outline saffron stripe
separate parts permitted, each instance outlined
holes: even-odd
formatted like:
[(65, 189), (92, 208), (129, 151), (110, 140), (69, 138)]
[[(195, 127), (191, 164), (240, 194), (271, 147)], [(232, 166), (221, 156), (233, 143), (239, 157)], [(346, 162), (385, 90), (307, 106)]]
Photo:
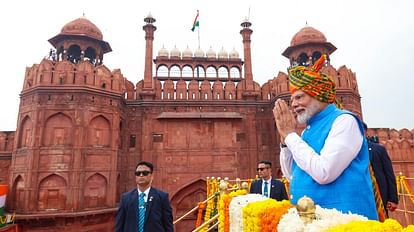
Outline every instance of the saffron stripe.
[(193, 23), (193, 27), (191, 28), (195, 28), (196, 25), (198, 20), (199, 15), (199, 11), (197, 9), (197, 14), (195, 18)]
[(8, 185), (0, 185), (0, 196), (6, 195), (8, 190)]

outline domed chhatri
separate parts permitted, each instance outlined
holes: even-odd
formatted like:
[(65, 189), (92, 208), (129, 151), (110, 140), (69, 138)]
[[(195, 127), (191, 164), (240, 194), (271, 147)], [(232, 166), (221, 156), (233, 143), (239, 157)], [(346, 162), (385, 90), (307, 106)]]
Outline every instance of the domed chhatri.
[(324, 34), (318, 30), (310, 26), (307, 25), (294, 35), (291, 41), (291, 46), (294, 46), (302, 44), (311, 43), (324, 43), (328, 42)]
[(225, 51), (224, 47), (222, 47), (218, 54), (218, 58), (223, 59), (224, 59), (228, 58), (228, 54), (226, 50)]
[(182, 54), (182, 57), (185, 58), (191, 58), (193, 55), (192, 50), (187, 46), (186, 50), (185, 48)]
[(239, 53), (234, 49), (236, 48), (233, 48), (229, 55), (229, 58), (234, 59), (240, 58), (239, 57)]
[(170, 57), (181, 57), (181, 53), (179, 49), (175, 46), (170, 52)]
[(199, 49), (198, 47), (194, 53), (194, 57), (199, 58), (201, 58), (205, 56), (205, 54), (203, 50), (199, 47)]
[(55, 60), (59, 61), (62, 60), (68, 60), (73, 63), (77, 63), (82, 60), (86, 60), (95, 65), (103, 64), (103, 60), (104, 54), (112, 51), (109, 43), (103, 40), (103, 35), (100, 29), (94, 24), (83, 16), (64, 25), (59, 34), (48, 40), (56, 50), (56, 55)]
[(159, 48), (158, 55), (158, 56), (163, 57), (168, 57), (169, 55), (169, 51), (163, 46), (160, 50)]
[(212, 48), (211, 46), (208, 51), (206, 53), (207, 58), (216, 58), (217, 57), (216, 53)]
[(94, 24), (90, 21), (84, 17), (81, 17), (66, 24), (61, 30), (61, 34), (68, 35), (74, 35), (85, 36), (93, 38), (99, 40), (103, 40), (103, 36), (101, 30)]
[[(326, 37), (323, 33), (307, 24), (303, 28), (298, 31), (292, 38), (290, 46), (286, 48), (282, 55), (288, 58), (293, 62), (294, 61), (298, 62), (299, 56), (303, 53), (308, 57), (314, 57), (313, 52), (317, 51), (322, 54), (323, 53), (330, 55), (337, 49), (332, 43), (328, 42)], [(312, 48), (312, 52), (308, 49), (307, 51), (304, 47)]]

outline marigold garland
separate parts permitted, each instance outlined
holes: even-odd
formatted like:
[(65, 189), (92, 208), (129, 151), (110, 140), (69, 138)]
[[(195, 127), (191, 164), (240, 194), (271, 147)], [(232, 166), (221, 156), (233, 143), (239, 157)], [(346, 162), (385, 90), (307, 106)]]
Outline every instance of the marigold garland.
[(199, 202), (198, 205), (198, 211), (196, 225), (195, 227), (197, 228), (198, 227), (201, 225), (202, 219), (203, 213), (202, 215), (204, 208), (205, 210), (206, 204), (203, 202)]
[(392, 219), (387, 219), (382, 223), (378, 221), (371, 220), (365, 221), (353, 221), (349, 223), (335, 226), (324, 231), (326, 232), (357, 232), (361, 231), (380, 232), (396, 232), (403, 231), (402, 227), (396, 220)]
[[(218, 192), (214, 191), (217, 189), (218, 189), (218, 180), (211, 178), (213, 179), (208, 180), (207, 183), (207, 189), (209, 193), (209, 195), (207, 195), (207, 199), (208, 198), (214, 194), (215, 195), (214, 199), (212, 199), (207, 202), (206, 209), (204, 217), (204, 222), (208, 221), (211, 217), (216, 216), (212, 214), (215, 213), (214, 208), (217, 208), (217, 202)], [(208, 230), (207, 226), (205, 226), (200, 230), (198, 231), (202, 232)]]
[[(300, 218), (295, 207), (288, 201), (278, 201), (266, 198), (257, 194), (250, 194), (233, 198), (232, 199), (231, 194), (225, 194), (221, 196), (220, 202), (219, 213), (224, 215), (220, 219), (219, 232), (226, 232), (237, 231), (250, 232), (295, 232), (299, 231), (308, 232), (322, 231), (327, 232), (358, 232), (362, 231), (379, 232), (414, 232), (414, 225), (403, 228), (399, 222), (393, 219), (387, 219), (383, 222), (373, 220), (369, 220), (365, 217), (360, 215), (349, 213), (344, 214), (335, 209), (324, 209), (317, 205), (315, 214), (316, 220), (309, 224), (304, 224)], [(230, 204), (229, 210), (225, 211), (227, 204)], [(230, 217), (225, 216), (228, 212)], [(226, 218), (231, 218), (228, 222)]]
[[(410, 225), (404, 228), (395, 219), (387, 219), (383, 222), (368, 220), (360, 215), (335, 213), (333, 209), (321, 209), (319, 216), (316, 220), (309, 224), (303, 224), (297, 214), (296, 210), (292, 204), (288, 201), (278, 201), (271, 199), (262, 198), (263, 196), (255, 194), (247, 194), (247, 190), (241, 190), (233, 191), (228, 194), (219, 195), (218, 191), (219, 181), (214, 179), (207, 179), (207, 196), (211, 197), (214, 193), (215, 197), (206, 203), (199, 202), (196, 227), (202, 225), (203, 211), (205, 209), (204, 221), (207, 221), (218, 213), (219, 232), (241, 231), (250, 232), (278, 232), (297, 231), (298, 228), (300, 231), (353, 232), (365, 231), (380, 232), (414, 232), (414, 225)], [(399, 195), (404, 193), (410, 196), (410, 199), (414, 205), (414, 198), (408, 182), (405, 176), (400, 175), (396, 177), (397, 183), (397, 190)], [(289, 183), (287, 179), (283, 178), (282, 180), (289, 196)], [(285, 220), (279, 224), (285, 224), (281, 227), (278, 227), (280, 220), (290, 213), (289, 220)], [(241, 195), (247, 195), (242, 198), (238, 199), (235, 205), (231, 201)], [(199, 231), (206, 231), (208, 226)], [(248, 179), (249, 187), (252, 180)], [(233, 228), (233, 223), (238, 225)], [(293, 221), (300, 220), (296, 223)], [(291, 216), (299, 218), (295, 219)]]
[(281, 217), (286, 213), (289, 208), (293, 207), (290, 202), (285, 200), (281, 201), (277, 201), (273, 199), (265, 199), (267, 200), (254, 202), (249, 204), (243, 208), (243, 223), (244, 231), (251, 232), (269, 232), (276, 231), (277, 226)]
[(285, 177), (284, 176), (281, 180), (284, 185), (288, 198), (289, 201), (290, 199), (290, 188), (288, 179)]
[(414, 225), (408, 225), (407, 227), (402, 230), (402, 232), (414, 232)]
[(277, 231), (277, 226), (282, 216), (287, 212), (289, 208), (293, 207), (290, 203), (286, 201), (286, 204), (281, 206), (277, 209), (270, 207), (264, 210), (261, 217), (261, 227), (263, 232), (270, 232)]
[(267, 198), (260, 194), (246, 194), (248, 195), (243, 195), (237, 196), (232, 199), (230, 203), (229, 210), (230, 232), (237, 232), (246, 231), (244, 230), (243, 209), (247, 204), (258, 201), (263, 201), (267, 199)]
[(232, 192), (228, 194), (223, 194), (220, 196), (219, 207), (219, 232), (228, 232), (230, 231), (229, 208), (230, 203), (233, 197), (247, 194), (247, 190), (238, 190)]
[(230, 202), (231, 199), (229, 195), (225, 194), (223, 194), (220, 199), (219, 208), (219, 232), (229, 232), (229, 209), (228, 209)]

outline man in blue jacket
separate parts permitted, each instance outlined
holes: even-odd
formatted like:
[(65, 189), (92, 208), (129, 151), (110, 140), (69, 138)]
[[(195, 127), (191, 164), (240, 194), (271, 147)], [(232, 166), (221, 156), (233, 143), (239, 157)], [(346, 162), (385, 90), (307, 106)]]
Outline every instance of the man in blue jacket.
[(152, 163), (143, 161), (137, 164), (135, 171), (135, 178), (137, 187), (122, 195), (116, 219), (115, 230), (117, 232), (173, 232), (173, 218), (168, 193), (163, 192), (151, 186), (154, 177), (153, 175), (154, 167)]
[(265, 160), (261, 160), (257, 165), (257, 171), (260, 178), (259, 180), (254, 181), (251, 185), (250, 189), (250, 193), (255, 193), (260, 194), (266, 197), (275, 199), (276, 200), (281, 201), (285, 199), (288, 200), (288, 197), (283, 183), (278, 180), (272, 178), (272, 162)]
[[(278, 99), (273, 110), (276, 124), (281, 140), (281, 151), (280, 156), (281, 168), (284, 175), (290, 182), (291, 203), (296, 204), (299, 199), (306, 195), (323, 208), (334, 208), (345, 213), (349, 212), (365, 216), (374, 220), (378, 220), (378, 216), (375, 203), (371, 178), (368, 167), (369, 163), (368, 145), (364, 136), (362, 122), (352, 113), (341, 109), (340, 103), (336, 99), (336, 89), (334, 81), (326, 75), (318, 72), (325, 63), (325, 54), (311, 67), (297, 66), (289, 69), (289, 78), (290, 90), (292, 94), (291, 99), (292, 112), (285, 101)], [(297, 121), (301, 124), (307, 124), (301, 136), (295, 133)]]
[[(370, 162), (377, 182), (384, 207), (387, 218), (388, 216), (388, 211), (394, 211), (398, 206), (398, 195), (396, 183), (396, 179), (393, 168), (391, 160), (384, 146), (383, 146), (368, 139), (368, 143)], [(368, 128), (365, 122), (364, 126), (365, 131), (366, 133)]]

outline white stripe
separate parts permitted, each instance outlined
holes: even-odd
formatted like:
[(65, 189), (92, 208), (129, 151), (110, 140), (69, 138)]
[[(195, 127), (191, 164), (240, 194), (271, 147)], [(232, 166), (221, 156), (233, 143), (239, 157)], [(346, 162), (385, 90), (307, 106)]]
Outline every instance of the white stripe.
[(0, 208), (4, 207), (5, 206), (6, 196), (7, 195), (3, 195), (1, 196), (0, 197)]
[(13, 217), (13, 221), (12, 220), (13, 215), (12, 214), (8, 214), (7, 217), (7, 222), (5, 223), (11, 223), (12, 221), (13, 223), (14, 219)]

